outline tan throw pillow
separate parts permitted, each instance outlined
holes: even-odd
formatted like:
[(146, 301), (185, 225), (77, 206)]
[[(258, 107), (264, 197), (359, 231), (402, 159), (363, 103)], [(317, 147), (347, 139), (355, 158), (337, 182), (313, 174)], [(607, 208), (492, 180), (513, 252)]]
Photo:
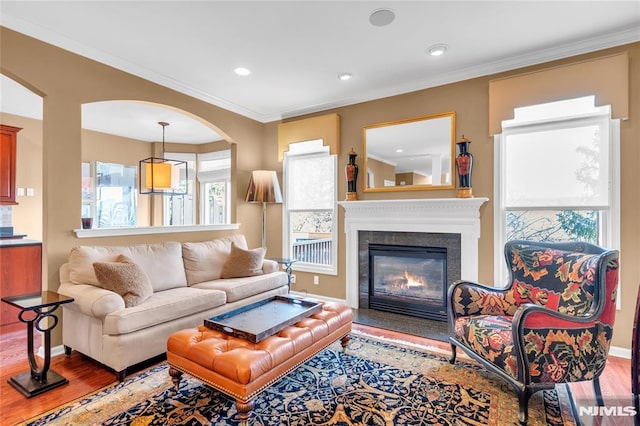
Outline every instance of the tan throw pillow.
[(126, 256), (120, 255), (115, 262), (94, 262), (93, 267), (98, 281), (103, 288), (114, 292), (122, 296), (125, 302), (125, 307), (131, 307), (139, 305), (150, 297), (154, 293), (149, 279), (145, 272), (139, 266)]
[(223, 267), (221, 278), (233, 278), (253, 276), (263, 274), (262, 267), (265, 254), (265, 248), (259, 248), (248, 250), (239, 247), (233, 242), (231, 246), (231, 249), (229, 257)]

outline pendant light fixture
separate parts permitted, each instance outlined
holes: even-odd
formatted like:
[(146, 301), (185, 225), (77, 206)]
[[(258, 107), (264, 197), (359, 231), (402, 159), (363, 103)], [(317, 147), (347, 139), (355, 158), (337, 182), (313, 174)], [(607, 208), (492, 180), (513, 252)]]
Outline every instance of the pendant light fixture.
[[(162, 128), (162, 158), (154, 157), (147, 158), (139, 162), (139, 190), (140, 194), (160, 195), (184, 195), (187, 193), (186, 182), (188, 181), (188, 169), (186, 161), (172, 160), (165, 158), (165, 128), (170, 124), (166, 122), (157, 122)], [(181, 187), (180, 184), (181, 181), (186, 183)]]

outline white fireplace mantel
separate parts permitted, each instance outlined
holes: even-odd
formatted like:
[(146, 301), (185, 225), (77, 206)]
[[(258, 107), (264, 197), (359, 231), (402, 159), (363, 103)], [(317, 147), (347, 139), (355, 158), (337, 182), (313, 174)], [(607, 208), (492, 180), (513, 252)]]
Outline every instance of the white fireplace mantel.
[(480, 206), (489, 200), (486, 198), (443, 198), (439, 199), (370, 200), (338, 202), (345, 209), (346, 257), (346, 301), (351, 307), (358, 308), (359, 250), (358, 231), (416, 232), (433, 233), (449, 233), (461, 235), (461, 279), (477, 281), (478, 275), (478, 240), (480, 236)]

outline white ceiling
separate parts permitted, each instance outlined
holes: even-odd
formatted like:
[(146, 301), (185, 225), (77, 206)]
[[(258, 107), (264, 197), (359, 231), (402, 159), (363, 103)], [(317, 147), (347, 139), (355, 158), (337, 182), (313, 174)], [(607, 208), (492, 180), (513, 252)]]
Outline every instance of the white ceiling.
[[(640, 40), (640, 1), (628, 1), (278, 1), (17, 1), (1, 0), (0, 5), (0, 23), (4, 26), (257, 120), (264, 122), (422, 89)], [(142, 113), (139, 103), (131, 114), (123, 104), (96, 112), (97, 121), (119, 111), (124, 115), (117, 124), (122, 131), (136, 130), (135, 136), (142, 126), (133, 117)], [(374, 26), (369, 21), (370, 12), (380, 8), (390, 8), (396, 19), (388, 26)], [(428, 46), (440, 43), (449, 45), (447, 53), (439, 58), (427, 55)], [(6, 79), (2, 79), (2, 108), (6, 113), (15, 99), (7, 97)], [(252, 74), (243, 78), (232, 71), (239, 66), (250, 68)], [(211, 130), (206, 128), (193, 142), (212, 140)], [(144, 128), (143, 134), (156, 131), (158, 117)], [(341, 81), (337, 76), (344, 72), (353, 73), (353, 80)], [(148, 111), (149, 117), (158, 111)]]

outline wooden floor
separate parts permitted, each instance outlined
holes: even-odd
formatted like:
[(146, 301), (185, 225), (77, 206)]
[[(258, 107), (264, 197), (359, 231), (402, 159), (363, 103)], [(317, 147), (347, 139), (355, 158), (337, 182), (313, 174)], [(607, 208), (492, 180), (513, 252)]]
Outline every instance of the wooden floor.
[[(24, 397), (7, 382), (10, 377), (29, 370), (26, 348), (26, 332), (22, 323), (0, 327), (0, 422), (2, 426), (16, 424), (57, 407), (64, 403), (77, 399), (117, 381), (115, 374), (86, 357), (74, 351), (70, 357), (60, 355), (52, 358), (51, 369), (68, 379), (70, 383), (29, 399)], [(605, 403), (625, 406), (631, 404), (630, 379), (630, 360), (611, 356), (600, 380)], [(397, 340), (403, 340), (416, 344), (436, 346), (445, 349), (450, 349), (446, 343), (391, 331), (354, 324), (354, 329), (370, 334)], [(595, 405), (591, 383), (576, 383), (571, 385), (571, 390), (575, 400), (583, 404), (590, 400)], [(613, 426), (621, 425), (614, 418), (592, 423), (596, 425)]]

